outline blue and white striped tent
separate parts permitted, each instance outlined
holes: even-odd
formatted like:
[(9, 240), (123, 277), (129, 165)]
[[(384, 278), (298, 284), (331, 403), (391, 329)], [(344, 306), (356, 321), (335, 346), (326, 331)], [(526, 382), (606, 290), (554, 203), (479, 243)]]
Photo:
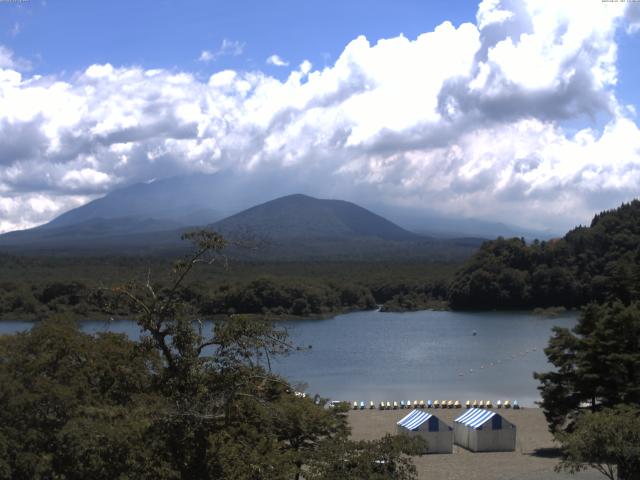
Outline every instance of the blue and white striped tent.
[(454, 433), (455, 443), (472, 451), (511, 451), (515, 450), (516, 433), (516, 427), (495, 411), (475, 408), (467, 411), (459, 417), (454, 420)]
[(413, 436), (419, 436), (425, 439), (428, 445), (427, 453), (452, 453), (453, 447), (453, 429), (433, 414), (420, 410), (412, 410), (409, 414), (397, 422), (398, 433)]
[(492, 418), (501, 419), (500, 415), (497, 415), (495, 411), (475, 408), (467, 411), (462, 415), (454, 420), (456, 422), (461, 423), (471, 428), (476, 428), (481, 426)]

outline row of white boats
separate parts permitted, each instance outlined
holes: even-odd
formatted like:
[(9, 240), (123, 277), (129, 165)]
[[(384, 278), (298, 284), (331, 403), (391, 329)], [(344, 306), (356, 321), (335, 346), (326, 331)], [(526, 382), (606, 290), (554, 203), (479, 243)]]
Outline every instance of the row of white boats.
[[(396, 401), (381, 401), (378, 406), (379, 410), (430, 408), (462, 408), (461, 402), (457, 400), (444, 400), (440, 401), (422, 400), (407, 401), (401, 400), (400, 402)], [(465, 401), (465, 408), (485, 408), (489, 409), (494, 408), (494, 404), (489, 400), (472, 400)], [(508, 408), (519, 409), (520, 406), (516, 399), (512, 402), (508, 400), (496, 400), (495, 408)], [(354, 410), (362, 410), (366, 409), (366, 405), (364, 401), (354, 401), (352, 405)], [(369, 409), (375, 409), (376, 405), (373, 401), (369, 401)]]

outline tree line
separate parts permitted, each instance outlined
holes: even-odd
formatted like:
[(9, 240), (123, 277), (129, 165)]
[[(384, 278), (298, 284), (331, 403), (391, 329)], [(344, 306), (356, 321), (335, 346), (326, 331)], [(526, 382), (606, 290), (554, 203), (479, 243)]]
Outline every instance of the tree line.
[[(380, 305), (387, 311), (419, 310), (447, 302), (447, 280), (442, 278), (407, 279), (401, 278), (375, 279), (354, 281), (337, 275), (320, 278), (288, 278), (263, 274), (257, 278), (192, 281), (181, 285), (179, 292), (182, 300), (190, 305), (202, 315), (212, 317), (217, 315), (240, 314), (251, 314), (300, 317), (333, 315), (349, 311), (370, 310)], [(44, 282), (31, 279), (18, 280), (0, 282), (0, 318), (32, 320), (54, 314), (66, 314), (81, 320), (105, 316), (102, 306), (105, 288), (97, 286), (98, 282), (60, 279), (54, 279)], [(124, 304), (115, 314), (126, 316), (131, 313)], [(157, 287), (161, 289), (161, 282), (155, 281)], [(136, 278), (143, 278), (146, 274), (141, 274)]]
[(640, 201), (636, 200), (613, 210), (602, 212), (594, 217), (589, 227), (577, 227), (559, 239), (545, 242), (535, 241), (528, 245), (523, 239), (507, 239), (501, 238), (485, 243), (456, 273), (448, 292), (450, 305), (454, 309), (516, 309), (559, 306), (574, 308), (593, 302), (600, 303), (617, 299), (626, 304), (640, 298)]

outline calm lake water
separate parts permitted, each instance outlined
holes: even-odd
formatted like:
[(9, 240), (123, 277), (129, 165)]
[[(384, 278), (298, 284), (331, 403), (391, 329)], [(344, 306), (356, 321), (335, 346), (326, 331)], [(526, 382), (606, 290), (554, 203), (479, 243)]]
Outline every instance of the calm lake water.
[[(273, 363), (273, 368), (294, 383), (303, 382), (308, 385), (307, 392), (335, 399), (370, 401), (412, 399), (458, 399), (462, 401), (469, 399), (517, 399), (522, 405), (532, 405), (539, 397), (532, 371), (547, 371), (550, 367), (543, 352), (554, 325), (572, 328), (578, 317), (574, 312), (557, 318), (547, 318), (520, 312), (499, 312), (469, 313), (422, 311), (406, 313), (358, 312), (321, 320), (297, 320), (282, 323), (288, 330), (295, 345), (313, 347), (296, 352)], [(132, 338), (138, 338), (139, 330), (134, 322), (122, 321), (109, 323), (92, 321), (83, 323), (83, 330), (89, 333), (106, 330), (128, 334)], [(28, 329), (30, 324), (22, 322), (0, 322), (0, 334)]]

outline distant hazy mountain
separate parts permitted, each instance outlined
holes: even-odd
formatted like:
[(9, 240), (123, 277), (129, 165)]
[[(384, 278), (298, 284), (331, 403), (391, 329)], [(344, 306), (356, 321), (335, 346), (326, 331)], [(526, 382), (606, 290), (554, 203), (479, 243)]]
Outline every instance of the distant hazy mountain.
[[(282, 258), (366, 257), (431, 256), (447, 251), (443, 257), (465, 255), (479, 244), (478, 238), (494, 238), (501, 236), (550, 237), (498, 223), (447, 217), (415, 210), (376, 206), (372, 211), (343, 200), (322, 200), (299, 194), (284, 196), (275, 200), (263, 197), (275, 187), (264, 185), (265, 180), (258, 176), (250, 183), (238, 184), (239, 180), (228, 174), (214, 174), (175, 177), (131, 186), (113, 191), (104, 197), (72, 210), (37, 228), (0, 235), (0, 251), (37, 251), (48, 254), (57, 252), (134, 253), (168, 252), (183, 248), (179, 236), (188, 227), (209, 225), (229, 235), (248, 234), (261, 239), (269, 239), (271, 256)], [(275, 190), (286, 191), (287, 185), (281, 185)]]
[[(137, 220), (156, 222), (155, 226), (162, 230), (166, 229), (165, 221), (177, 226), (200, 225), (214, 222), (233, 212), (226, 209), (219, 202), (219, 195), (215, 188), (217, 183), (221, 183), (215, 175), (200, 175), (169, 178), (148, 183), (139, 183), (112, 192), (103, 197), (61, 215), (40, 228), (59, 228), (97, 220), (125, 220), (125, 224)], [(152, 225), (148, 224), (144, 226), (146, 232)], [(114, 223), (111, 228), (116, 228), (118, 224)], [(233, 208), (232, 204), (226, 208)]]
[[(209, 225), (232, 239), (240, 238), (260, 247), (256, 249), (230, 248), (229, 254), (251, 260), (335, 260), (432, 259), (442, 260), (466, 257), (482, 242), (478, 239), (435, 239), (407, 231), (375, 213), (349, 202), (338, 200), (324, 200), (298, 194), (276, 199), (253, 207)], [(179, 238), (186, 228), (170, 220), (144, 219), (132, 217), (118, 218), (91, 218), (86, 209), (81, 212), (70, 212), (64, 219), (55, 221), (46, 226), (24, 231), (13, 232), (0, 236), (0, 250), (16, 253), (27, 252), (46, 254), (174, 254), (188, 247)], [(99, 204), (95, 211), (104, 206)]]
[[(273, 187), (274, 179), (267, 185), (262, 184), (267, 180), (260, 178), (239, 185), (239, 180), (228, 174), (219, 173), (211, 175), (198, 175), (173, 177), (146, 183), (140, 183), (116, 190), (101, 198), (63, 214), (40, 228), (53, 229), (92, 222), (100, 224), (112, 234), (144, 233), (186, 226), (211, 224), (250, 207), (272, 199), (265, 196), (274, 190), (283, 192), (279, 196), (287, 195), (286, 186)], [(433, 212), (426, 213), (421, 209), (398, 208), (375, 204), (365, 204), (364, 206), (409, 231), (437, 238), (479, 237), (491, 239), (500, 236), (523, 236), (527, 238), (548, 238), (554, 236), (548, 232), (537, 232), (496, 222), (490, 222), (447, 216)]]
[(511, 225), (500, 222), (494, 222), (462, 217), (446, 216), (437, 212), (424, 209), (401, 208), (382, 205), (370, 205), (369, 207), (407, 230), (417, 233), (439, 238), (477, 237), (489, 239), (494, 239), (500, 236), (507, 238), (514, 237), (523, 237), (528, 240), (538, 239), (547, 240), (559, 236), (558, 232), (539, 230)]

